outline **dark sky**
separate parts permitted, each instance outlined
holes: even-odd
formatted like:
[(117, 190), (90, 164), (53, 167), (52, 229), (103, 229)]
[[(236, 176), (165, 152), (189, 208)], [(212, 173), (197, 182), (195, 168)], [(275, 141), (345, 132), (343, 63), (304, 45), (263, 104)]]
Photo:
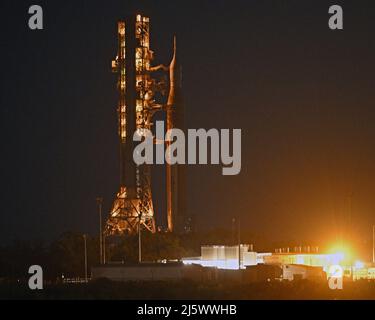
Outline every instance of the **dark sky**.
[[(118, 188), (118, 159), (116, 107), (116, 76), (110, 73), (110, 62), (116, 53), (116, 20), (130, 12), (139, 12), (151, 16), (151, 46), (156, 54), (156, 63), (169, 61), (173, 34), (177, 34), (183, 70), (183, 86), (188, 128), (242, 128), (242, 170), (239, 176), (222, 176), (220, 166), (189, 166), (188, 171), (188, 211), (195, 215), (199, 228), (228, 226), (233, 216), (240, 215), (244, 233), (253, 232), (274, 239), (329, 240), (349, 226), (357, 236), (370, 237), (370, 227), (375, 221), (375, 105), (374, 67), (375, 63), (375, 7), (373, 1), (263, 0), (231, 1), (138, 1), (138, 8), (127, 1), (72, 1), (1, 1), (0, 5), (1, 19), (0, 55), (1, 191), (0, 240), (7, 241), (14, 239), (53, 238), (63, 231), (74, 230), (94, 233), (97, 229), (96, 195), (104, 195), (106, 213)], [(28, 6), (39, 3), (44, 9), (44, 31), (28, 30)], [(328, 27), (328, 7), (333, 4), (342, 5), (344, 10), (344, 31), (331, 31)], [(160, 170), (156, 169), (154, 187), (157, 217), (164, 215), (163, 181), (160, 177)], [(350, 223), (348, 198), (352, 194), (352, 218)]]

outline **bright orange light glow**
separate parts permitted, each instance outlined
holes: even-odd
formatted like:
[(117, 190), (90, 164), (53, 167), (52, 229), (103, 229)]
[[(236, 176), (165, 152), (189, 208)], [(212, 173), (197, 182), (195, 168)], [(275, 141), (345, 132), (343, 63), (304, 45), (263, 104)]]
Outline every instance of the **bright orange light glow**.
[(353, 260), (353, 252), (350, 246), (341, 244), (342, 245), (336, 245), (332, 246), (330, 250), (327, 252), (331, 253), (334, 258), (335, 262), (336, 263), (340, 265), (351, 265)]

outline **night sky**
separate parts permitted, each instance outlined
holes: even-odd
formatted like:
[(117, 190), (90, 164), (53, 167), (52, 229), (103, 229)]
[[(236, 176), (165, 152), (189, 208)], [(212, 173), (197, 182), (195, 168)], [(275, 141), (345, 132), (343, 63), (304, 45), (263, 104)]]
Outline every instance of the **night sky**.
[[(177, 34), (183, 71), (183, 92), (185, 100), (186, 124), (187, 128), (242, 128), (242, 172), (237, 176), (221, 176), (221, 166), (188, 166), (188, 210), (195, 218), (199, 229), (229, 226), (233, 216), (241, 216), (243, 233), (253, 233), (275, 240), (297, 239), (303, 241), (331, 240), (347, 230), (360, 237), (371, 238), (371, 225), (375, 223), (375, 36), (375, 7), (373, 1), (254, 0), (240, 1), (138, 1), (138, 6), (126, 1), (72, 1), (18, 1), (2, 0), (0, 6), (0, 84), (1, 194), (0, 237), (1, 242), (17, 239), (53, 239), (66, 230), (95, 233), (97, 229), (96, 196), (103, 195), (106, 214), (119, 187), (118, 160), (116, 75), (111, 73), (110, 63), (117, 53), (116, 20), (129, 13), (143, 13), (151, 18), (151, 47), (156, 53), (155, 63), (168, 63), (171, 57), (172, 37)], [(165, 222), (164, 180), (160, 168), (156, 168), (153, 189), (158, 225)], [(40, 4), (44, 10), (44, 31), (31, 31), (28, 27), (28, 9), (31, 4)], [(328, 27), (328, 7), (334, 4), (342, 5), (344, 10), (344, 31), (331, 31)], [(352, 194), (352, 216), (349, 215), (349, 198)]]

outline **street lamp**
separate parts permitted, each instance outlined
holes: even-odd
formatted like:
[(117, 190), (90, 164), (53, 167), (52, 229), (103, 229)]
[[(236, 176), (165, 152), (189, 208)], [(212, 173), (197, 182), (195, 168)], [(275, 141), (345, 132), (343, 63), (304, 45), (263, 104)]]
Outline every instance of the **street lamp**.
[(138, 218), (139, 216), (138, 231), (138, 243), (139, 263), (143, 262), (142, 261), (141, 242), (141, 223), (142, 213), (139, 213)]
[(101, 197), (97, 197), (96, 200), (98, 205), (99, 221), (99, 238), (100, 256), (100, 264), (103, 264), (103, 242), (102, 223), (102, 206), (103, 198)]
[(102, 237), (103, 239), (103, 263), (106, 264), (106, 236), (104, 233)]
[(241, 269), (241, 242), (240, 225), (240, 217), (238, 217), (236, 221), (236, 218), (232, 218), (232, 225), (233, 235), (232, 235), (235, 242), (235, 222), (238, 222), (237, 223), (237, 236), (238, 254), (238, 269)]
[(373, 248), (373, 264), (375, 264), (375, 225), (372, 226), (373, 244), (372, 242)]
[(88, 282), (88, 278), (87, 263), (87, 247), (86, 234), (83, 234), (84, 244), (84, 258), (85, 274), (85, 280), (86, 284)]

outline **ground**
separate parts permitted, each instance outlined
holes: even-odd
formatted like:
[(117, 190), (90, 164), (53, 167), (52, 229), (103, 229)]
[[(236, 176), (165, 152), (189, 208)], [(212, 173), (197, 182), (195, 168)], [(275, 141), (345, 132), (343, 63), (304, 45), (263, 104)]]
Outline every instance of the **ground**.
[(85, 284), (53, 284), (45, 285), (43, 290), (30, 291), (26, 283), (0, 283), (0, 299), (123, 299), (215, 299), (246, 300), (250, 299), (263, 300), (291, 300), (298, 299), (307, 300), (326, 299), (330, 300), (361, 299), (368, 299), (375, 300), (375, 282), (359, 281), (352, 283), (345, 283), (343, 290), (330, 290), (325, 282), (319, 283), (304, 280), (292, 282), (272, 282), (244, 284), (221, 283), (223, 284), (211, 283), (201, 284), (188, 281), (168, 282), (132, 282), (124, 283), (107, 281), (103, 279)]

